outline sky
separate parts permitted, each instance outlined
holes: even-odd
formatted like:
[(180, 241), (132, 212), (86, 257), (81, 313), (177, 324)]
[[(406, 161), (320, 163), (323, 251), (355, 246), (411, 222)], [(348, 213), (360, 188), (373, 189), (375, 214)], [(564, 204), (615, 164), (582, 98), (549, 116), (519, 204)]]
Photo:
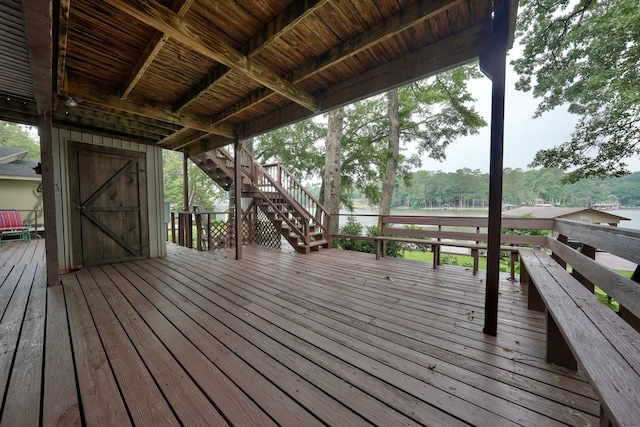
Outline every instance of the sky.
[[(533, 118), (538, 102), (530, 92), (516, 91), (515, 86), (518, 77), (509, 62), (513, 56), (510, 54), (507, 61), (505, 108), (504, 167), (527, 169), (538, 150), (552, 147), (570, 139), (573, 130), (579, 118), (567, 112), (566, 107), (543, 113), (541, 117)], [(461, 138), (447, 147), (445, 160), (441, 162), (423, 156), (422, 170), (452, 172), (465, 167), (487, 173), (489, 169), (490, 125), (480, 129), (479, 134)], [(491, 114), (491, 81), (487, 78), (469, 82), (469, 87), (477, 101), (476, 107), (489, 125)], [(640, 157), (626, 160), (630, 171), (640, 171)]]

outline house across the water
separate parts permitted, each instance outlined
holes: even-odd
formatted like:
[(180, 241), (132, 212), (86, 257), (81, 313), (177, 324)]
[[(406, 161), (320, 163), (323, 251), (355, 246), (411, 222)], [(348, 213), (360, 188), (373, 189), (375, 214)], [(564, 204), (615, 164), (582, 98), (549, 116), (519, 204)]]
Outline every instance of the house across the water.
[(617, 226), (622, 221), (627, 221), (631, 219), (610, 213), (590, 208), (554, 207), (524, 206), (509, 210), (503, 213), (503, 217), (515, 218), (518, 217), (529, 217), (541, 219), (564, 219), (599, 224), (607, 224), (611, 226)]

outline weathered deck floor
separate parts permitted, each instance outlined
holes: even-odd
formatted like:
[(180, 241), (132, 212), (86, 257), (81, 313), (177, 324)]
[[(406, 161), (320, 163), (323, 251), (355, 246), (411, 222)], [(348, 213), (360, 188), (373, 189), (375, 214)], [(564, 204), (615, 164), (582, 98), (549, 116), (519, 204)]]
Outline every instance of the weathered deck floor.
[(42, 241), (9, 243), (0, 247), (0, 389), (2, 393), (1, 425), (71, 425), (80, 423), (107, 425), (314, 425), (513, 425), (598, 424), (599, 405), (584, 377), (544, 363), (543, 315), (526, 310), (526, 287), (502, 281), (498, 339), (482, 335), (484, 294), (483, 273), (474, 278), (466, 269), (445, 266), (435, 271), (424, 264), (387, 258), (376, 262), (372, 255), (326, 250), (306, 256), (246, 246), (243, 261), (234, 261), (232, 252), (197, 252), (170, 244), (168, 257), (89, 268), (63, 276), (63, 286), (45, 288)]

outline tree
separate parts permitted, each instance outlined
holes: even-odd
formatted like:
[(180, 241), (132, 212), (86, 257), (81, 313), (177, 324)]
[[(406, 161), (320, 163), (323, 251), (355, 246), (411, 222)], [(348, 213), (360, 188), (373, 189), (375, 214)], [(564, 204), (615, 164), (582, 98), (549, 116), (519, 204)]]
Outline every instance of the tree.
[(331, 216), (334, 216), (335, 220), (331, 222), (331, 233), (337, 233), (339, 228), (339, 222), (336, 215), (339, 214), (341, 199), (341, 147), (344, 112), (343, 108), (338, 108), (328, 113), (328, 129), (325, 147), (326, 152), (324, 174), (324, 193), (323, 204)]
[[(356, 158), (370, 159), (364, 163), (365, 168), (355, 184), (362, 190), (370, 203), (377, 204), (382, 196), (392, 200), (392, 193), (397, 184), (397, 177), (408, 181), (411, 169), (421, 165), (420, 156), (426, 154), (435, 159), (442, 160), (446, 158), (446, 148), (458, 137), (477, 133), (479, 128), (487, 124), (471, 104), (474, 100), (466, 87), (467, 80), (480, 77), (477, 66), (472, 64), (457, 68), (440, 74), (432, 78), (423, 80), (398, 88), (397, 92), (398, 102), (397, 111), (394, 103), (395, 91), (387, 92), (387, 102), (380, 96), (356, 104), (355, 115), (348, 118), (345, 136), (358, 147), (353, 152), (365, 151)], [(410, 147), (416, 147), (417, 154), (408, 157), (403, 154)], [(387, 199), (384, 203), (380, 203), (381, 213), (385, 214)], [(380, 177), (385, 177), (381, 188)], [(387, 171), (388, 166), (395, 170)]]
[[(189, 161), (188, 171), (189, 175), (189, 206), (203, 206), (205, 211), (213, 211), (215, 206), (216, 201), (224, 200), (228, 197), (225, 191), (221, 188), (197, 166)], [(163, 173), (165, 201), (170, 203), (173, 209), (183, 210), (183, 154), (178, 152), (163, 150)]]
[(24, 160), (35, 162), (40, 162), (40, 148), (39, 143), (32, 138), (25, 126), (13, 123), (0, 121), (0, 146), (24, 148), (28, 149), (29, 151)]
[(384, 168), (385, 172), (383, 182), (379, 210), (379, 215), (390, 215), (391, 204), (394, 190), (396, 184), (396, 177), (399, 160), (400, 148), (400, 133), (399, 110), (399, 98), (398, 89), (394, 89), (387, 92), (388, 106), (389, 126), (388, 147), (386, 155), (386, 163)]
[(550, 149), (538, 151), (533, 161), (533, 166), (556, 167), (566, 170), (575, 168), (564, 177), (564, 182), (574, 182), (587, 177), (616, 177), (629, 173), (623, 158), (640, 155), (640, 99), (637, 94), (640, 83), (640, 8), (637, 0), (575, 0), (521, 0), (517, 34), (524, 47), (523, 56), (512, 62), (520, 77), (516, 89), (533, 92), (534, 97), (542, 98), (534, 117), (568, 103), (570, 112), (580, 117), (570, 140)]
[(289, 171), (300, 179), (310, 179), (318, 176), (324, 165), (325, 157), (325, 150), (321, 142), (326, 136), (327, 129), (324, 124), (313, 119), (307, 119), (268, 133), (256, 138), (254, 156), (263, 163), (273, 161), (282, 162)]

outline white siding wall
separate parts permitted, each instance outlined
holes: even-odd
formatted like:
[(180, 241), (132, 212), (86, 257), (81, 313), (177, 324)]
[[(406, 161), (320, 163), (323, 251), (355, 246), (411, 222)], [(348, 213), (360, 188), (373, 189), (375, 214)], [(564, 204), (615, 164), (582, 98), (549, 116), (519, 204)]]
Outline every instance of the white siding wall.
[(118, 148), (146, 153), (147, 187), (149, 218), (149, 240), (151, 257), (166, 256), (166, 227), (164, 221), (164, 202), (162, 168), (162, 149), (142, 144), (94, 135), (87, 133), (54, 128), (53, 133), (56, 203), (56, 214), (60, 268), (65, 269), (72, 265), (70, 241), (74, 238), (71, 234), (69, 185), (68, 178), (68, 143), (72, 141)]

